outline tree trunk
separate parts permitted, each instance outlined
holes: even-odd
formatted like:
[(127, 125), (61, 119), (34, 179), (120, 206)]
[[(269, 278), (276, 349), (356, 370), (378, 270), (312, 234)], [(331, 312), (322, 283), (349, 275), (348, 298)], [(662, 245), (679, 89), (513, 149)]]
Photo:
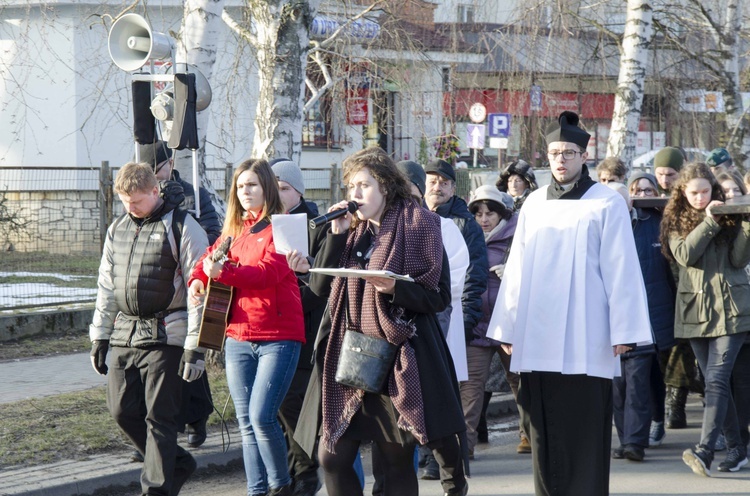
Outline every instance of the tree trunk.
[(309, 29), (321, 0), (247, 0), (256, 34), (254, 42), (257, 58), (259, 77), (259, 86), (252, 156), (260, 158), (286, 157), (299, 164), (301, 153), (305, 79), (309, 41)]
[[(222, 38), (220, 31), (226, 28), (221, 17), (224, 0), (185, 0), (183, 23), (177, 45), (176, 60), (182, 63), (186, 62), (196, 66), (210, 83), (214, 64), (216, 60), (217, 45)], [(206, 188), (211, 196), (213, 204), (222, 217), (225, 211), (222, 198), (216, 192), (206, 175), (205, 150), (206, 136), (209, 114), (207, 110), (197, 113), (197, 122), (199, 142), (198, 157), (199, 176), (200, 186)], [(184, 150), (177, 153), (175, 164), (183, 179), (192, 183), (192, 151)], [(177, 71), (184, 71), (184, 65), (177, 64)]]
[(648, 0), (627, 0), (627, 17), (621, 52), (620, 69), (612, 122), (607, 147), (607, 156), (617, 157), (624, 161), (629, 167), (635, 155), (635, 149), (641, 114), (649, 50), (653, 29), (653, 12)]
[[(744, 112), (740, 90), (739, 45), (738, 34), (741, 28), (740, 23), (740, 0), (729, 0), (726, 12), (726, 24), (719, 36), (722, 56), (725, 60), (724, 65), (723, 92), (725, 103), (726, 123), (729, 137), (725, 145), (733, 158), (735, 163), (744, 167), (744, 162), (747, 156), (744, 152), (747, 148), (743, 145), (747, 135), (747, 122), (744, 118)], [(724, 145), (720, 143), (716, 146)]]

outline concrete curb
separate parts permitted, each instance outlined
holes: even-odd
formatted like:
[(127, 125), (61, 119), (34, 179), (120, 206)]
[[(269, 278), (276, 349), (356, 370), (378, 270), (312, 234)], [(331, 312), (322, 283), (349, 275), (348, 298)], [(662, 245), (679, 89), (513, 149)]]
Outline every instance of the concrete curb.
[[(100, 455), (87, 460), (69, 460), (53, 464), (5, 470), (0, 472), (0, 496), (66, 496), (107, 495), (110, 489), (132, 487), (139, 492), (140, 464), (129, 461), (129, 452), (110, 455)], [(226, 452), (223, 450), (221, 433), (216, 432), (210, 433), (209, 437), (204, 445), (197, 449), (190, 449), (197, 462), (199, 472), (210, 467), (223, 467), (237, 463), (242, 464), (242, 450), (239, 432), (234, 427), (230, 432), (230, 443)]]

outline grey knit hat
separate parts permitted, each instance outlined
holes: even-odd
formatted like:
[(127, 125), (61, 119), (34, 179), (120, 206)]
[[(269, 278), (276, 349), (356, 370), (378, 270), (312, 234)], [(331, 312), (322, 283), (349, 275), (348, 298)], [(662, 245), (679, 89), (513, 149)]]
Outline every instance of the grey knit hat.
[(272, 169), (278, 180), (286, 182), (302, 195), (305, 193), (305, 186), (301, 170), (297, 164), (289, 160), (283, 160), (277, 162), (272, 165)]

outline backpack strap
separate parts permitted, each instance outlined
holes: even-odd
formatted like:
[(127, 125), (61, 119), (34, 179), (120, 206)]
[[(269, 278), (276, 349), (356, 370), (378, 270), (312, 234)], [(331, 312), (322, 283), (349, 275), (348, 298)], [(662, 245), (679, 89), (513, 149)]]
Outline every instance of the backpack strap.
[(180, 262), (181, 242), (183, 228), (186, 216), (189, 213), (185, 210), (177, 207), (172, 213), (172, 232), (175, 243), (176, 251), (173, 255), (178, 263)]

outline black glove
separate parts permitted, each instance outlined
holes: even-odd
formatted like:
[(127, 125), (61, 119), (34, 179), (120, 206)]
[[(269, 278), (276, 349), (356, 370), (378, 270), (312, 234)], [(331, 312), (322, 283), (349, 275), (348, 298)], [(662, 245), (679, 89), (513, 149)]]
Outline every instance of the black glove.
[(91, 357), (92, 366), (97, 373), (101, 375), (106, 375), (108, 371), (108, 367), (106, 364), (106, 358), (109, 346), (109, 340), (96, 340), (92, 342)]
[(191, 382), (200, 378), (204, 372), (205, 368), (205, 363), (204, 354), (194, 350), (185, 350), (181, 360), (178, 373), (186, 382)]

